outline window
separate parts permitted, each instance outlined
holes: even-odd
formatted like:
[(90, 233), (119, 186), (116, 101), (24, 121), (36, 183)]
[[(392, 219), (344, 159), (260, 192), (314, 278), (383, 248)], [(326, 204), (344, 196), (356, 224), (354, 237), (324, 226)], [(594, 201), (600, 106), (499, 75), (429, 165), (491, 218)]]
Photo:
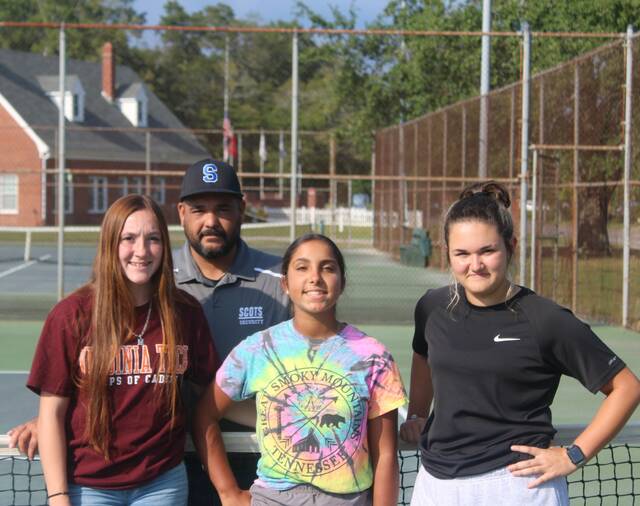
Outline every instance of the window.
[(146, 124), (146, 120), (143, 107), (144, 107), (143, 101), (138, 99), (137, 103), (138, 107), (137, 108), (138, 117), (137, 119), (137, 123), (139, 126), (143, 126)]
[(0, 176), (0, 213), (5, 214), (18, 214), (18, 176), (15, 174), (4, 174)]
[(131, 194), (143, 194), (143, 177), (128, 177), (124, 176), (119, 178), (120, 195), (125, 196)]
[(91, 184), (91, 203), (88, 213), (102, 213), (106, 211), (108, 204), (108, 189), (107, 185), (108, 181), (106, 177), (96, 176), (90, 176), (89, 180)]
[[(65, 215), (73, 213), (74, 201), (74, 193), (73, 178), (72, 174), (67, 173), (65, 176), (64, 203)], [(58, 192), (57, 174), (54, 183), (54, 193), (53, 212), (54, 214), (58, 212), (58, 203), (57, 190)]]
[(152, 192), (152, 197), (157, 203), (161, 205), (165, 204), (165, 193), (166, 195), (165, 186), (165, 177), (153, 177)]
[(129, 180), (129, 193), (140, 194), (144, 194), (143, 187), (143, 178), (141, 177), (130, 177)]
[(80, 111), (80, 98), (78, 94), (74, 92), (73, 97), (73, 116), (74, 120), (76, 120), (81, 116)]

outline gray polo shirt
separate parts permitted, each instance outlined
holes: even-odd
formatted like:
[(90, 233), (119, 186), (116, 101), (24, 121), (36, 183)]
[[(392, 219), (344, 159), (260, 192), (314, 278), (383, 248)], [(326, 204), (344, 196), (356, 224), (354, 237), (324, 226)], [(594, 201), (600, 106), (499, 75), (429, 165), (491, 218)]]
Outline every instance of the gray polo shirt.
[(288, 299), (280, 286), (281, 258), (249, 247), (244, 241), (240, 240), (236, 257), (229, 271), (217, 282), (210, 280), (203, 275), (192, 257), (188, 242), (181, 248), (173, 253), (175, 278), (177, 286), (195, 297), (202, 304), (220, 360), (224, 360), (234, 346), (247, 336), (281, 322), (289, 318)]

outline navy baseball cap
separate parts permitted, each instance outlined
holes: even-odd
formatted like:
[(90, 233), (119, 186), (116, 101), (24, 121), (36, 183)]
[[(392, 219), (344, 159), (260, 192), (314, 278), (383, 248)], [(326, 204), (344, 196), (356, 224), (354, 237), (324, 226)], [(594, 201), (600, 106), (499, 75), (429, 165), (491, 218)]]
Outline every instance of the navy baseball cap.
[(191, 196), (208, 193), (221, 193), (234, 195), (242, 199), (242, 194), (239, 181), (234, 168), (230, 165), (224, 162), (211, 159), (205, 159), (197, 162), (187, 168), (183, 178), (180, 196), (181, 201), (186, 198)]

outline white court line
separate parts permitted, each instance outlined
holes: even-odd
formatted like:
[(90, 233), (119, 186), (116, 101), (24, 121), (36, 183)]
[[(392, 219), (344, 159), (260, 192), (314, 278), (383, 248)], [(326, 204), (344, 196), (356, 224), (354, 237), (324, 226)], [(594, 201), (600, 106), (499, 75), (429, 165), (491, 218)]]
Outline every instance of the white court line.
[(30, 371), (26, 370), (0, 370), (0, 375), (24, 375), (29, 374)]
[(48, 260), (51, 256), (49, 253), (40, 257), (36, 260), (33, 260), (9, 269), (0, 273), (0, 278), (5, 277), (11, 274), (24, 269), (38, 262)]

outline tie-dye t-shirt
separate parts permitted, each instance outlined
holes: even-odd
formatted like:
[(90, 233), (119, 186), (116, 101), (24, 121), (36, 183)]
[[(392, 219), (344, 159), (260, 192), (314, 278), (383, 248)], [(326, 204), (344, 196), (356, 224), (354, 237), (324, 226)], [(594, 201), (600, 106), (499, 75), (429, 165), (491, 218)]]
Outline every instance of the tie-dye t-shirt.
[(250, 336), (236, 346), (218, 371), (215, 381), (233, 401), (255, 397), (257, 409), (256, 433), (261, 449), (258, 471), (259, 485), (281, 490), (305, 483), (333, 493), (351, 493), (365, 490), (372, 486), (372, 473), (367, 440), (367, 421), (404, 405), (406, 396), (397, 365), (390, 354), (382, 344), (348, 324), (339, 334), (323, 340), (313, 340), (298, 334), (290, 320)]

